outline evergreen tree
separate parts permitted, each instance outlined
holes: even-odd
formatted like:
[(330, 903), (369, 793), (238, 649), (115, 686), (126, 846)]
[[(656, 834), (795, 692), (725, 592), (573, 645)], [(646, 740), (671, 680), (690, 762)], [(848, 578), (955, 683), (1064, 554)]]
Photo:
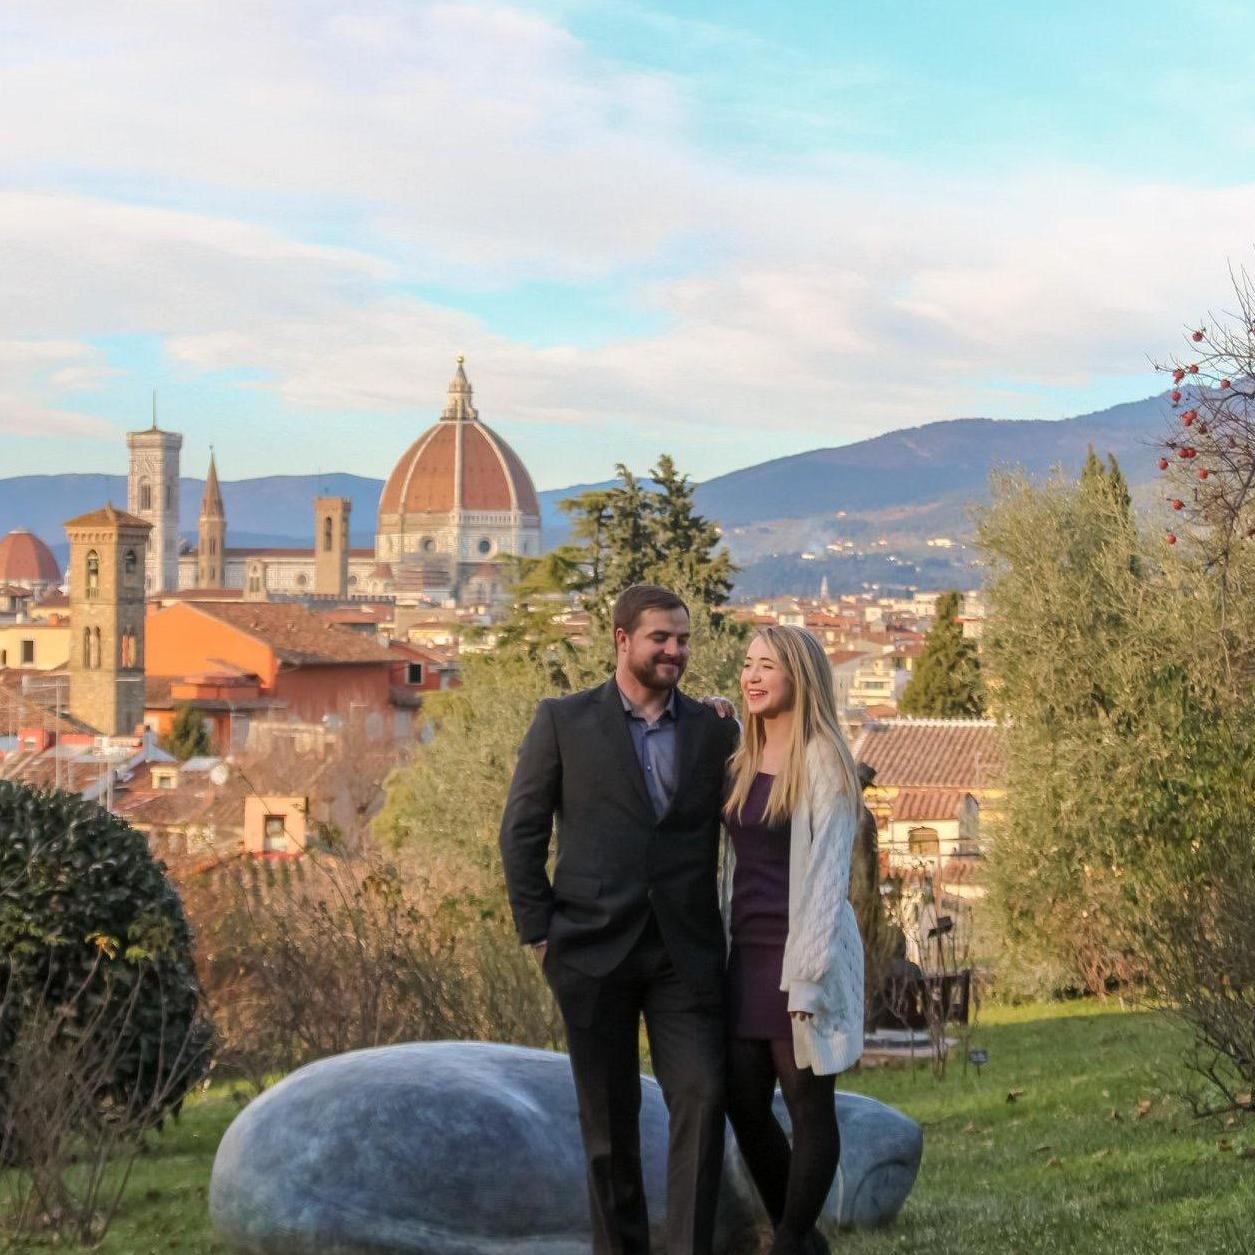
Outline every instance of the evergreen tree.
[(182, 704), (176, 712), (170, 734), (165, 738), (164, 747), (171, 754), (184, 761), (192, 757), (209, 754), (211, 747), (211, 739), (202, 717), (189, 704)]
[(916, 665), (913, 677), (903, 693), (899, 706), (902, 714), (929, 717), (975, 717), (984, 713), (984, 700), (979, 661), (975, 644), (963, 635), (962, 626), (957, 622), (961, 594), (951, 590), (939, 597), (933, 626), (926, 637), (923, 652)]
[(617, 593), (635, 582), (653, 582), (673, 587), (690, 602), (714, 608), (727, 602), (736, 568), (726, 550), (720, 549), (719, 528), (694, 510), (692, 483), (676, 467), (673, 459), (664, 453), (649, 474), (656, 488), (647, 488), (621, 463), (616, 468), (621, 483), (609, 489), (593, 491), (562, 503), (562, 509), (572, 516), (574, 537), (582, 544), (588, 580), (586, 590), (594, 609), (604, 618)]

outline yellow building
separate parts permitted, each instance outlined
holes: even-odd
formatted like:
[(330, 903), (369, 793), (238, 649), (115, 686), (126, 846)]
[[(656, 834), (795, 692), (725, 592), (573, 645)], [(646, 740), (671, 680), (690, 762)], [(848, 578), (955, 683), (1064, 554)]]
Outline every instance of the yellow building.
[(70, 628), (68, 620), (54, 621), (0, 622), (0, 669), (17, 668), (47, 670), (67, 667), (70, 650)]

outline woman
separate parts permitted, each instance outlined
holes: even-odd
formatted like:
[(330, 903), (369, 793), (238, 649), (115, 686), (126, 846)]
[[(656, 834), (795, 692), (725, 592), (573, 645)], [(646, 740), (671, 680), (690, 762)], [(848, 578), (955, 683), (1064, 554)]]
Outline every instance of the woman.
[[(829, 664), (819, 641), (800, 628), (773, 625), (759, 630), (748, 648), (740, 680), (744, 714), (742, 743), (731, 759), (725, 816), (731, 845), (724, 871), (725, 918), (729, 926), (729, 1116), (743, 1157), (775, 1228), (771, 1255), (821, 1254), (830, 1248), (814, 1228), (837, 1171), (840, 1143), (834, 1104), (835, 1074), (851, 1066), (862, 1053), (863, 953), (855, 916), (847, 898), (852, 847), (861, 807), (855, 766), (840, 729)], [(771, 1108), (778, 1081), (794, 1129), (792, 1150)]]

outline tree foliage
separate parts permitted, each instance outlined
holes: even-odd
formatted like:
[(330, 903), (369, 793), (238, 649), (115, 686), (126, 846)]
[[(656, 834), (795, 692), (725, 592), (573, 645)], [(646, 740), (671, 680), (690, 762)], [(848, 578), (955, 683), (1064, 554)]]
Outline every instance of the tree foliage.
[(726, 549), (720, 549), (719, 528), (695, 511), (691, 481), (678, 471), (671, 456), (663, 454), (649, 474), (657, 488), (647, 490), (622, 463), (615, 468), (621, 483), (609, 489), (592, 491), (562, 503), (562, 508), (573, 517), (573, 535), (580, 541), (587, 578), (583, 588), (591, 605), (604, 617), (618, 592), (636, 582), (654, 582), (673, 588), (689, 601), (715, 610), (727, 601), (736, 569)]
[(193, 757), (210, 753), (212, 746), (210, 735), (203, 718), (191, 705), (185, 703), (178, 707), (170, 731), (163, 744), (167, 751), (183, 761)]
[(998, 476), (978, 530), (991, 567), (985, 661), (1005, 722), (1007, 800), (992, 846), (990, 900), (1005, 930), (1007, 962), (1051, 967), (1063, 981), (1101, 992), (1115, 982), (1132, 982), (1159, 1003), (1176, 1009), (1193, 1028), (1197, 1047), (1194, 1065), (1223, 1105), (1236, 1106), (1255, 1081), (1255, 814), (1255, 660), (1249, 634), (1234, 625), (1255, 622), (1255, 555), (1240, 547), (1219, 567), (1208, 543), (1183, 552), (1140, 533), (1111, 471), (1100, 477), (1091, 470), (1073, 484), (1057, 476), (1043, 485), (1015, 475)]
[(933, 626), (926, 637), (923, 651), (899, 703), (900, 713), (913, 716), (938, 717), (976, 717), (984, 713), (984, 700), (979, 658), (975, 642), (965, 637), (958, 619), (960, 608), (960, 593), (951, 590), (938, 598)]
[[(112, 1073), (97, 1095), (102, 1116), (109, 1106), (131, 1108), (160, 1091), (174, 1107), (208, 1067), (212, 1036), (201, 1014), (201, 994), (193, 964), (191, 940), (179, 897), (138, 832), (103, 809), (65, 793), (41, 792), (13, 782), (0, 781), (0, 1111), (3, 1115), (6, 1059), (30, 1014), (63, 1009), (59, 1031), (72, 1038), (89, 1019), (114, 1036)], [(116, 1012), (101, 1014), (103, 1001), (116, 1002)]]

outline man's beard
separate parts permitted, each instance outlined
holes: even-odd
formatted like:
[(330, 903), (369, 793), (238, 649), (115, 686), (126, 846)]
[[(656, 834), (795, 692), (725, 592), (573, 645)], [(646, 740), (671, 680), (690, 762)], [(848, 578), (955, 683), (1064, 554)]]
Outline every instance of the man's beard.
[(658, 661), (654, 659), (636, 661), (629, 659), (629, 669), (634, 678), (644, 687), (657, 691), (664, 691), (676, 688), (685, 668), (684, 662), (675, 662), (664, 671), (660, 669)]

